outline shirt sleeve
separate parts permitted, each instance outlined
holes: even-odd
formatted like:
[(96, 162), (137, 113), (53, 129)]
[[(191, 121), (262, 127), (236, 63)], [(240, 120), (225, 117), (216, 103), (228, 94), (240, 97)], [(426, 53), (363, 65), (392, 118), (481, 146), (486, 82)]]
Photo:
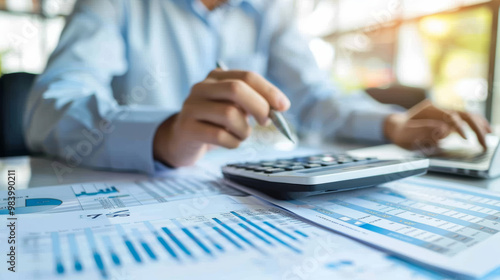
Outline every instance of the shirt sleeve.
[(175, 112), (169, 112), (156, 107), (120, 105), (114, 97), (111, 87), (113, 77), (122, 75), (127, 72), (126, 47), (122, 34), (123, 6), (122, 1), (106, 0), (86, 0), (77, 2), (74, 12), (69, 18), (57, 47), (50, 58), (46, 70), (37, 79), (30, 94), (25, 112), (24, 125), (26, 142), (32, 151), (59, 157), (68, 167), (85, 166), (100, 168), (126, 170), (154, 173), (156, 164), (153, 158), (153, 140), (157, 127)]
[(363, 141), (386, 142), (383, 132), (383, 126), (385, 118), (396, 111), (392, 106), (384, 105), (377, 102), (364, 92), (342, 94), (338, 88), (331, 83), (327, 74), (319, 68), (313, 55), (308, 46), (308, 40), (300, 34), (294, 21), (293, 13), (288, 9), (281, 7), (279, 11), (271, 11), (270, 14), (281, 15), (275, 22), (277, 27), (271, 39), (268, 68), (267, 74), (269, 79), (279, 87), (293, 101), (289, 113), (295, 121), (301, 133), (320, 129), (324, 137), (350, 138)]

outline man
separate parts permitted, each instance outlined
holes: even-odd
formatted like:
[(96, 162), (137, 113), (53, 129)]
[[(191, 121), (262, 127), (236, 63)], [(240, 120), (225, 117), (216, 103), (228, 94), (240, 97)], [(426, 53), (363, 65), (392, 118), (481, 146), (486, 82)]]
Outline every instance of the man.
[[(382, 142), (388, 140), (407, 148), (416, 148), (423, 143), (433, 145), (454, 130), (462, 134), (462, 120), (470, 125), (484, 146), (484, 135), (491, 131), (486, 121), (480, 117), (466, 113), (439, 110), (427, 101), (405, 113), (397, 113), (361, 94), (343, 97), (318, 68), (305, 40), (299, 35), (293, 21), (289, 1), (283, 0), (152, 0), (148, 1), (128, 0), (83, 0), (78, 2), (45, 71), (38, 79), (30, 96), (25, 115), (26, 140), (32, 150), (67, 158), (76, 152), (84, 166), (139, 171), (153, 173), (155, 169), (164, 165), (175, 167), (193, 164), (206, 153), (210, 145), (235, 148), (250, 135), (249, 116), (253, 116), (260, 125), (267, 124), (269, 108), (289, 112), (296, 117), (298, 129), (307, 129), (321, 121), (325, 138), (344, 137)], [(233, 70), (223, 71), (213, 68), (220, 58)]]

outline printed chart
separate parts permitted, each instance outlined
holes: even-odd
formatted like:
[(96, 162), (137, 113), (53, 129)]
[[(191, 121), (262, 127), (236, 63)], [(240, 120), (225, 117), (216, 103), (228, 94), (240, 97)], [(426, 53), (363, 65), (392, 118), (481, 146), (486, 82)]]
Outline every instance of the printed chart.
[[(112, 209), (169, 202), (174, 201), (222, 194), (239, 195), (243, 194), (222, 184), (213, 176), (182, 177), (178, 176), (131, 182), (95, 183), (90, 183), (21, 190), (16, 193), (16, 214), (41, 213), (54, 213), (98, 209)], [(7, 194), (1, 193), (0, 198), (0, 215), (9, 214), (7, 199)]]
[(286, 202), (273, 201), (277, 204), (299, 215), (333, 229), (407, 257), (451, 271), (459, 271), (466, 276), (480, 277), (500, 266), (500, 260), (496, 254), (500, 248), (500, 196), (474, 188), (464, 187), (417, 178), (412, 178), (378, 187), (294, 200)]
[(182, 209), (187, 201), (175, 201), (159, 204), (155, 207), (141, 206), (115, 211), (80, 211), (64, 213), (28, 215), (19, 220), (20, 255), (18, 277), (22, 279), (110, 279), (145, 279), (163, 273), (174, 279), (196, 279), (210, 275), (214, 279), (318, 279), (324, 277), (339, 279), (439, 279), (438, 275), (430, 274), (349, 239), (318, 228), (297, 219), (282, 211), (264, 204), (254, 197), (210, 196), (208, 205), (196, 215), (185, 215)]

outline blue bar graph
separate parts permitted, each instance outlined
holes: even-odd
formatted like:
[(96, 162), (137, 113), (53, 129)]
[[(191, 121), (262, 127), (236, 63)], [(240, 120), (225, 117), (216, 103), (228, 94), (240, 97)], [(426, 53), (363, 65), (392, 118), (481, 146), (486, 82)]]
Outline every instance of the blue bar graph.
[(54, 259), (56, 266), (56, 272), (59, 274), (63, 274), (65, 270), (64, 271), (64, 267), (62, 263), (62, 259), (61, 246), (60, 242), (59, 235), (56, 231), (51, 233), (52, 247)]
[(136, 262), (141, 263), (142, 261), (142, 260), (132, 243), (129, 239), (122, 226), (120, 225), (116, 225), (116, 229), (123, 239), (126, 246), (130, 252), (132, 256)]
[(114, 264), (117, 266), (121, 266), (121, 262), (120, 259), (116, 253), (114, 249), (113, 244), (109, 236), (105, 235), (103, 237), (102, 235), (103, 242), (107, 248), (108, 251)]
[(94, 260), (98, 269), (103, 277), (103, 278), (107, 278), (107, 274), (101, 257), (97, 249), (97, 247), (94, 236), (90, 228), (85, 228), (85, 234), (90, 247), (93, 253)]
[(439, 228), (429, 225), (406, 219), (396, 216), (385, 213), (371, 209), (366, 208), (358, 205), (336, 199), (329, 200), (329, 201), (347, 208), (372, 215), (403, 225), (411, 226), (415, 228), (419, 229), (433, 233), (455, 240), (462, 243), (466, 243), (471, 242), (473, 238), (460, 234), (450, 231)]
[(212, 254), (210, 250), (193, 234), (186, 228), (182, 228), (182, 231), (189, 237), (206, 253), (210, 255)]
[(149, 221), (146, 221), (145, 224), (148, 228), (155, 236), (159, 242), (165, 249), (174, 259), (179, 260), (179, 258), (173, 249), (169, 246), (167, 242), (159, 233)]
[(299, 240), (290, 234), (275, 226), (269, 222), (268, 221), (264, 221), (263, 223), (274, 229), (284, 235), (288, 237), (293, 240), (297, 240), (295, 241)]
[(206, 239), (216, 248), (220, 251), (223, 252), (224, 252), (224, 248), (210, 236), (200, 227), (198, 226), (193, 227)]
[(185, 227), (178, 221), (174, 219), (172, 219), (172, 222), (178, 227), (191, 239), (206, 253), (209, 255), (212, 255), (212, 253), (210, 249), (202, 242), (199, 239), (199, 238), (194, 235), (190, 230)]
[(274, 246), (274, 244), (269, 241), (253, 230), (244, 224), (242, 223), (237, 224), (246, 230), (259, 239), (263, 241), (267, 244), (271, 246)]
[(74, 267), (76, 271), (82, 271), (82, 267), (83, 268), (80, 260), (78, 252), (78, 248), (75, 236), (76, 235), (72, 233), (68, 235), (68, 240), (70, 249), (73, 259), (74, 263)]
[(99, 189), (94, 192), (90, 192), (82, 191), (79, 193), (75, 193), (75, 196), (79, 197), (80, 196), (92, 196), (100, 194), (118, 193), (119, 191), (113, 186), (103, 189)]
[(174, 234), (166, 227), (162, 227), (162, 229), (179, 248), (187, 255), (193, 258), (194, 258), (194, 256)]
[(157, 260), (157, 258), (155, 254), (151, 248), (147, 243), (142, 236), (142, 234), (135, 228), (132, 230), (134, 234), (139, 241), (142, 247), (146, 252), (149, 257), (154, 260)]
[(250, 241), (232, 228), (217, 218), (213, 218), (213, 220), (230, 232), (241, 240), (248, 245), (253, 248), (264, 254), (266, 253), (264, 252)]
[(229, 212), (234, 215), (250, 225), (254, 227), (265, 234), (278, 242), (288, 248), (297, 253), (302, 253), (302, 251), (298, 249), (284, 241), (274, 235), (261, 227), (248, 219), (233, 211)]
[(428, 211), (408, 206), (402, 205), (373, 197), (367, 196), (359, 196), (358, 198), (362, 199), (390, 207), (412, 212), (421, 215), (423, 215), (439, 219), (445, 221), (468, 227), (490, 234), (495, 234), (499, 232), (498, 230), (481, 225), (476, 223), (472, 223), (464, 220)]
[(308, 238), (309, 236), (301, 231), (297, 230), (295, 230), (295, 232), (303, 237)]
[(243, 247), (237, 242), (228, 235), (223, 231), (219, 228), (215, 226), (214, 225), (213, 229), (222, 236), (239, 249), (242, 250), (244, 250), (244, 247)]
[(245, 251), (253, 255), (268, 255), (267, 248), (280, 249), (285, 250), (290, 249), (297, 253), (302, 252), (287, 243), (285, 238), (296, 240), (307, 235), (291, 227), (279, 227), (282, 223), (273, 221), (268, 222), (262, 220), (257, 224), (235, 212), (231, 213), (226, 212), (216, 216), (190, 218), (166, 219), (119, 224), (98, 226), (76, 229), (63, 234), (55, 231), (49, 236), (52, 243), (52, 252), (54, 263), (54, 273), (70, 278), (86, 272), (98, 273), (101, 279), (110, 279), (115, 271), (120, 272), (119, 268), (128, 269), (128, 265), (143, 265), (166, 258), (174, 260), (179, 264), (190, 259), (194, 261), (217, 257), (226, 253)]

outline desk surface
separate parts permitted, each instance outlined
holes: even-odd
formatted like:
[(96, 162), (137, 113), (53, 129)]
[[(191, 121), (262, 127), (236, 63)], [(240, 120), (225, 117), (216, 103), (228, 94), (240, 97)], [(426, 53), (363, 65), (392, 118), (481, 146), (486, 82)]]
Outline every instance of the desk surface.
[[(6, 189), (7, 185), (7, 170), (16, 170), (16, 188), (19, 189), (43, 186), (70, 184), (75, 184), (94, 181), (127, 180), (127, 179), (136, 180), (144, 179), (149, 177), (143, 174), (125, 173), (93, 170), (81, 167), (77, 167), (65, 169), (66, 173), (61, 176), (57, 177), (57, 164), (61, 162), (46, 158), (36, 157), (15, 157), (0, 160), (0, 172), (4, 179), (0, 179), (0, 190)], [(321, 150), (315, 149), (301, 148), (292, 152), (290, 151), (278, 151), (261, 149), (261, 147), (255, 148), (244, 147), (241, 149), (229, 151), (222, 149), (214, 151), (209, 154), (201, 161), (199, 165), (212, 171), (219, 171), (219, 166), (227, 162), (237, 160), (239, 161), (254, 160), (258, 158), (281, 158), (290, 157), (292, 154), (297, 156), (315, 153), (326, 150), (334, 152), (337, 148), (327, 147)], [(446, 175), (429, 174), (424, 176), (438, 179), (446, 181), (465, 184), (495, 191), (500, 191), (500, 178), (492, 180), (484, 180)], [(163, 176), (168, 174), (161, 173), (157, 176)], [(183, 172), (179, 170), (165, 172)], [(348, 149), (354, 147), (345, 147), (341, 149)], [(190, 169), (182, 169), (189, 172)], [(376, 265), (380, 265), (377, 260)], [(362, 258), (366, 258), (365, 254)]]
[[(7, 170), (16, 170), (16, 189), (32, 188), (33, 187), (61, 185), (94, 181), (105, 181), (135, 179), (144, 179), (149, 177), (143, 174), (94, 170), (82, 167), (77, 167), (65, 169), (61, 176), (57, 175), (57, 160), (40, 157), (31, 157), (25, 156), (0, 159), (0, 171), (1, 177), (6, 179), (0, 179), (0, 190), (5, 190), (7, 187)], [(263, 151), (261, 147), (251, 147), (245, 146), (236, 150), (229, 150), (219, 149), (208, 154), (204, 159), (200, 161), (200, 165), (216, 173), (222, 164), (243, 158), (247, 161), (253, 160), (259, 158), (279, 158), (290, 157), (290, 153), (297, 155), (308, 155), (320, 151), (348, 150), (361, 147), (359, 145), (347, 144), (337, 144), (333, 146), (326, 146), (320, 149), (303, 147), (292, 151), (267, 150)], [(486, 180), (459, 176), (431, 173), (423, 176), (431, 178), (443, 180), (448, 182), (459, 183), (499, 192), (500, 192), (500, 178)], [(159, 177), (164, 174), (158, 174)]]

